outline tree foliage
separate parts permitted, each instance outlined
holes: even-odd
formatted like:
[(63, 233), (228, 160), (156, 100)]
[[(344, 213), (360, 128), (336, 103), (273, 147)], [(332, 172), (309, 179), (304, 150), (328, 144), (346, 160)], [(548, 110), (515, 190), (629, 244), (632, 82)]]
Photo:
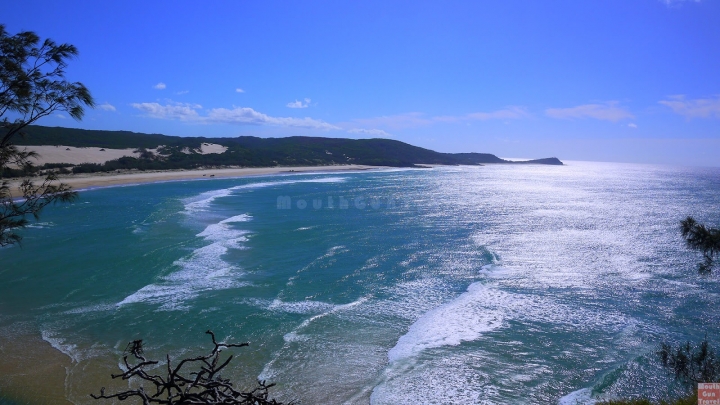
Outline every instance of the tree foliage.
[[(662, 401), (658, 405), (689, 405), (698, 403), (697, 388), (698, 383), (720, 382), (720, 359), (708, 339), (707, 334), (705, 339), (696, 345), (689, 342), (676, 346), (663, 342), (656, 353), (660, 360), (663, 367), (676, 378), (691, 393), (687, 395), (670, 402)], [(681, 235), (689, 248), (702, 252), (706, 261), (699, 266), (700, 274), (706, 274), (710, 273), (714, 258), (720, 250), (720, 230), (697, 223), (691, 216), (680, 222)], [(614, 400), (598, 403), (604, 405), (653, 405), (650, 400), (643, 398)]]
[[(206, 331), (211, 336), (214, 347), (210, 353), (206, 355), (182, 359), (174, 367), (168, 354), (164, 377), (146, 369), (157, 365), (159, 361), (149, 360), (143, 355), (142, 340), (130, 341), (123, 359), (124, 371), (120, 374), (111, 375), (112, 379), (119, 378), (127, 380), (134, 378), (152, 385), (149, 391), (142, 386), (113, 394), (105, 394), (105, 388), (101, 388), (100, 395), (90, 394), (95, 399), (116, 399), (123, 401), (132, 398), (140, 398), (144, 405), (156, 404), (179, 405), (202, 404), (257, 405), (283, 405), (281, 403), (269, 398), (268, 390), (275, 384), (267, 384), (263, 381), (258, 381), (258, 388), (245, 392), (237, 390), (229, 380), (222, 377), (220, 373), (233, 359), (232, 355), (220, 362), (220, 353), (227, 348), (248, 346), (248, 343), (232, 344), (218, 343), (213, 332)], [(134, 364), (128, 360), (128, 354), (134, 358)]]
[(720, 381), (720, 360), (706, 337), (700, 344), (694, 345), (689, 342), (675, 347), (666, 343), (662, 343), (658, 352), (662, 365), (674, 374), (675, 378), (685, 385), (689, 388), (695, 388), (699, 382), (715, 382)]
[[(706, 336), (700, 344), (694, 345), (689, 342), (676, 346), (666, 343), (662, 343), (657, 353), (663, 366), (678, 380), (689, 389), (694, 389), (701, 382), (720, 382), (720, 359)], [(714, 263), (714, 259), (720, 251), (720, 230), (716, 228), (710, 228), (697, 222), (690, 216), (680, 222), (681, 235), (690, 249), (702, 252), (705, 260), (699, 266), (699, 273), (704, 274), (709, 274)]]
[[(67, 81), (64, 76), (68, 61), (79, 53), (74, 46), (69, 44), (57, 44), (49, 39), (43, 41), (33, 32), (25, 31), (11, 36), (0, 24), (0, 177), (7, 171), (20, 169), (30, 173), (37, 155), (33, 152), (18, 148), (14, 141), (25, 134), (23, 130), (30, 124), (55, 112), (65, 112), (77, 121), (82, 118), (85, 106), (93, 107), (94, 101), (87, 88), (81, 83)], [(27, 225), (27, 216), (37, 217), (42, 208), (51, 203), (73, 200), (77, 196), (67, 184), (57, 184), (55, 174), (50, 174), (37, 185), (27, 178), (16, 188), (6, 181), (0, 182), (0, 246), (16, 243), (22, 238), (15, 231)]]
[(681, 234), (689, 248), (701, 252), (704, 258), (704, 262), (699, 264), (698, 269), (701, 274), (707, 274), (711, 273), (715, 258), (720, 254), (720, 229), (716, 228), (708, 228), (703, 224), (697, 223), (692, 217), (688, 217), (681, 222)]

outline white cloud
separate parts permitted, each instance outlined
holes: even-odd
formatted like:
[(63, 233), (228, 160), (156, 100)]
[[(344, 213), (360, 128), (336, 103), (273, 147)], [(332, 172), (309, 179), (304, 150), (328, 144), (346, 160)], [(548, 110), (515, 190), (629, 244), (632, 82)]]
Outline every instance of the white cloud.
[(236, 88), (235, 92), (236, 91), (238, 93), (244, 93), (245, 91), (241, 88)]
[(432, 125), (438, 123), (457, 123), (482, 120), (480, 121), (499, 119), (521, 119), (531, 117), (524, 107), (511, 106), (503, 109), (489, 112), (478, 112), (462, 115), (442, 116), (426, 117), (424, 113), (414, 112), (390, 116), (384, 116), (365, 119), (356, 119), (354, 122), (370, 127), (385, 127), (395, 129), (412, 128)]
[(459, 116), (440, 116), (431, 118), (433, 121), (446, 122), (455, 122), (479, 120), (483, 121), (487, 120), (502, 119), (520, 119), (529, 117), (530, 115), (524, 108), (516, 106), (511, 106), (504, 109), (488, 112), (477, 112)]
[(305, 97), (304, 101), (305, 102), (296, 100), (293, 102), (288, 103), (286, 106), (290, 108), (308, 108), (310, 101), (311, 103), (311, 99)]
[(179, 91), (174, 94), (178, 95), (182, 95), (190, 93), (189, 92), (189, 90), (181, 90), (183, 91)]
[(362, 134), (379, 137), (392, 137), (392, 135), (383, 130), (379, 129), (368, 129), (358, 128), (355, 128), (347, 130), (348, 133), (358, 134)]
[(203, 107), (197, 104), (173, 103), (163, 105), (156, 103), (132, 103), (133, 107), (145, 113), (148, 117), (163, 119), (177, 119), (182, 121), (202, 123), (222, 123), (256, 125), (265, 125), (328, 130), (341, 130), (342, 128), (323, 121), (310, 118), (274, 117), (258, 112), (251, 108), (243, 107), (236, 107), (232, 109), (220, 108), (210, 109), (206, 115), (200, 115), (198, 111)]
[(425, 114), (418, 112), (412, 112), (408, 113), (389, 116), (385, 116), (363, 119), (356, 119), (353, 121), (364, 126), (373, 127), (384, 127), (396, 129), (410, 128), (424, 126), (432, 124), (433, 121), (422, 116)]
[(553, 118), (564, 119), (575, 119), (590, 118), (615, 122), (626, 119), (635, 118), (629, 111), (617, 106), (617, 102), (608, 102), (604, 104), (588, 104), (567, 108), (550, 108), (545, 110), (546, 115)]
[(66, 119), (68, 117), (63, 116), (65, 115), (59, 114), (54, 115), (58, 118), (62, 119)]
[(257, 125), (266, 125), (281, 126), (328, 130), (340, 130), (341, 128), (323, 121), (310, 118), (274, 117), (255, 111), (251, 108), (243, 107), (237, 107), (233, 109), (218, 108), (210, 110), (206, 120), (212, 122), (231, 123), (235, 123)]
[(660, 0), (661, 2), (666, 4), (669, 7), (675, 6), (679, 6), (684, 3), (690, 2), (691, 3), (699, 3), (702, 1), (700, 0)]
[(162, 90), (166, 88), (166, 84), (162, 82), (160, 82), (152, 87), (155, 89)]
[(116, 108), (112, 105), (107, 102), (104, 103), (97, 106), (97, 108), (98, 108), (105, 111), (116, 111)]
[(720, 96), (715, 96), (715, 98), (693, 99), (685, 99), (685, 96), (681, 95), (677, 95), (675, 96), (670, 96), (668, 100), (659, 101), (659, 104), (661, 104), (671, 108), (674, 112), (687, 118), (720, 118)]
[(524, 108), (520, 107), (513, 106), (507, 108), (491, 112), (484, 112), (472, 113), (467, 115), (468, 118), (474, 120), (508, 119), (520, 119), (529, 117), (530, 115)]
[(638, 126), (634, 123), (630, 123), (629, 122), (628, 127), (633, 128), (637, 128)]
[(140, 110), (150, 117), (164, 119), (178, 119), (182, 121), (196, 121), (201, 119), (201, 118), (196, 110), (203, 108), (196, 104), (185, 104), (177, 103), (170, 105), (161, 105), (158, 103), (134, 103), (130, 106)]

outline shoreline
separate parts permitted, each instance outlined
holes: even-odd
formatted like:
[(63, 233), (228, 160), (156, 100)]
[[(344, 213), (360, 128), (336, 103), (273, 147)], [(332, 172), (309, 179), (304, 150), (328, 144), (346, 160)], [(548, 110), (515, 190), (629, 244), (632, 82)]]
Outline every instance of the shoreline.
[[(309, 173), (320, 172), (324, 173), (341, 172), (356, 172), (388, 168), (383, 166), (349, 165), (340, 165), (338, 166), (310, 166), (243, 168), (231, 168), (182, 170), (153, 171), (113, 173), (99, 173), (58, 176), (58, 181), (70, 186), (76, 191), (117, 186), (121, 186), (188, 180), (201, 180), (225, 178), (233, 178), (293, 173)], [(11, 188), (17, 190), (21, 180), (11, 179)]]

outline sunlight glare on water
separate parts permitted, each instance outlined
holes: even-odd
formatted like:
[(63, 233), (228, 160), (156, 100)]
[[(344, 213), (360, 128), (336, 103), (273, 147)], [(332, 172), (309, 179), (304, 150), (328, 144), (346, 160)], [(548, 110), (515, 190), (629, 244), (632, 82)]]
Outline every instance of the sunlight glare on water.
[[(248, 385), (259, 376), (279, 383), (273, 392), (281, 399), (298, 399), (305, 403), (389, 404), (500, 403), (590, 403), (596, 399), (641, 392), (658, 399), (675, 389), (653, 355), (660, 340), (681, 341), (718, 333), (718, 285), (714, 278), (699, 278), (693, 268), (699, 258), (683, 246), (678, 230), (679, 221), (690, 214), (708, 224), (720, 224), (720, 171), (711, 169), (577, 162), (562, 166), (520, 165), (465, 166), (324, 175), (319, 174), (169, 183), (87, 191), (78, 203), (51, 208), (43, 216), (43, 225), (26, 230), (24, 247), (0, 250), (7, 267), (0, 270), (0, 331), (6, 340), (21, 323), (73, 359), (66, 382), (76, 387), (66, 395), (78, 403), (91, 403), (86, 394), (98, 387), (82, 385), (90, 372), (95, 382), (110, 374), (127, 341), (143, 337), (151, 355), (195, 353), (208, 346), (203, 331), (213, 329), (220, 337), (251, 342), (251, 347), (235, 351), (237, 362), (229, 376)], [(290, 197), (291, 206), (278, 210), (278, 197)]]

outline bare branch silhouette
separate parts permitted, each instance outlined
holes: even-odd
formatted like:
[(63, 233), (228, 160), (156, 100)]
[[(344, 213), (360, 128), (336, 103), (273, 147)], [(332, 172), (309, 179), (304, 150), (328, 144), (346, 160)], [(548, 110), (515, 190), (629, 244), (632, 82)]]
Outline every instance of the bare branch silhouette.
[[(123, 401), (132, 398), (140, 398), (144, 405), (156, 404), (179, 405), (202, 404), (261, 405), (283, 405), (283, 403), (269, 398), (269, 389), (276, 384), (268, 384), (264, 381), (258, 381), (258, 386), (249, 391), (241, 391), (235, 388), (230, 380), (224, 378), (219, 374), (233, 359), (232, 355), (220, 363), (220, 354), (223, 349), (248, 346), (249, 343), (230, 344), (226, 343), (218, 343), (214, 333), (208, 330), (206, 333), (210, 335), (214, 346), (210, 354), (182, 359), (173, 368), (169, 354), (166, 358), (166, 377), (146, 372), (145, 367), (157, 365), (159, 361), (149, 360), (145, 357), (141, 339), (130, 342), (125, 350), (123, 361), (125, 368), (124, 373), (111, 375), (112, 379), (120, 378), (127, 380), (135, 377), (150, 384), (147, 392), (144, 386), (112, 394), (106, 394), (103, 386), (99, 395), (91, 394), (94, 399), (116, 399)], [(131, 363), (130, 356), (136, 360)]]

